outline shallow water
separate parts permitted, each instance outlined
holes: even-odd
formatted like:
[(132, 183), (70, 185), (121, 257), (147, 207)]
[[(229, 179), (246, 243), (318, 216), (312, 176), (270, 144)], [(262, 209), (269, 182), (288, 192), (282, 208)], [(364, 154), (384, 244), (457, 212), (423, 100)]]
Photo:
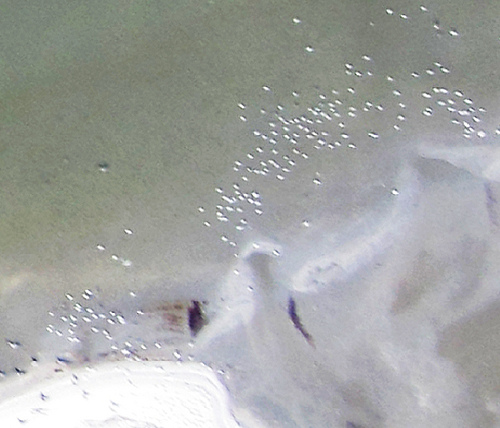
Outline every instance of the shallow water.
[[(71, 5), (48, 1), (42, 7), (25, 8), (21, 17), (15, 4), (5, 6), (6, 54), (1, 66), (2, 113), (0, 171), (2, 179), (0, 328), (6, 343), (0, 353), (0, 367), (6, 378), (27, 376), (54, 361), (65, 371), (106, 360), (129, 359), (200, 361), (211, 366), (228, 389), (234, 415), (244, 426), (249, 413), (267, 427), (299, 427), (499, 426), (496, 320), (499, 222), (498, 145), (500, 136), (498, 74), (500, 35), (493, 19), (500, 12), (493, 2), (473, 6), (463, 2), (398, 3), (334, 2), (198, 2), (183, 6), (147, 2)], [(9, 397), (9, 391), (0, 384), (0, 397)]]

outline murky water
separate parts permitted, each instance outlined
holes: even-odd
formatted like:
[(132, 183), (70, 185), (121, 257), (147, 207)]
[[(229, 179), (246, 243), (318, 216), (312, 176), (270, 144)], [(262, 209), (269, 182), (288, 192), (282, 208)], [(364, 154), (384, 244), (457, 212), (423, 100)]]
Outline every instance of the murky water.
[(499, 426), (499, 377), (496, 350), (499, 208), (499, 94), (500, 34), (494, 22), (500, 11), (494, 1), (474, 5), (463, 2), (313, 2), (199, 2), (178, 6), (163, 2), (60, 4), (54, 1), (20, 10), (13, 2), (2, 14), (5, 44), (0, 83), (2, 94), (0, 173), (2, 179), (0, 329), (5, 344), (0, 350), (0, 368), (5, 378), (1, 398), (11, 397), (13, 378), (22, 382), (54, 363), (64, 372), (106, 361), (143, 359), (206, 363), (228, 390), (234, 417), (244, 426), (293, 427), (441, 427)]

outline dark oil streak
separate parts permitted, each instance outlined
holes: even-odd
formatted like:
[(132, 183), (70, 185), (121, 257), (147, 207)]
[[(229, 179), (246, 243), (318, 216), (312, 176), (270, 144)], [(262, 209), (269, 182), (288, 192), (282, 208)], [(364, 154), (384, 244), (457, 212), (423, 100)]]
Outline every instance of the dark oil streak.
[(190, 330), (192, 336), (196, 336), (206, 323), (207, 323), (204, 316), (201, 305), (200, 301), (193, 300), (190, 305), (188, 309), (188, 322)]
[(486, 204), (489, 217), (491, 223), (495, 226), (499, 227), (499, 217), (497, 209), (498, 209), (497, 204), (497, 200), (490, 185), (486, 183), (484, 186), (485, 190), (486, 198)]
[(363, 428), (362, 426), (349, 421), (346, 421), (346, 428)]
[(301, 322), (299, 317), (296, 311), (296, 305), (294, 299), (290, 297), (288, 307), (288, 313), (293, 324), (301, 333), (310, 345), (315, 348), (314, 340), (311, 335), (307, 332), (305, 328)]

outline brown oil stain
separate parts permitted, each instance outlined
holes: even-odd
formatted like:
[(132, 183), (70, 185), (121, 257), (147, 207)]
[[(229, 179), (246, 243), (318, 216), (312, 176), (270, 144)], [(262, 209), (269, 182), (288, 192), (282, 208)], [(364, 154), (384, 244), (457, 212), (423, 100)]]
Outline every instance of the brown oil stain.
[(178, 334), (189, 335), (194, 338), (208, 322), (203, 308), (208, 303), (195, 300), (187, 300), (183, 301), (163, 302), (157, 306), (153, 307), (149, 312), (160, 316), (162, 321), (161, 327), (163, 330)]

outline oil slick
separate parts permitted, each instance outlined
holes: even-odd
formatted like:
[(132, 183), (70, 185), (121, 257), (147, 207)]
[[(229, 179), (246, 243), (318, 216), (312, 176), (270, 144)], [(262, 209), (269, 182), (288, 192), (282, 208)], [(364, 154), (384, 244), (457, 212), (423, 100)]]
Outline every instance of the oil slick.
[(493, 226), (497, 228), (500, 226), (500, 222), (498, 201), (498, 197), (496, 193), (498, 192), (498, 185), (493, 185), (493, 183), (486, 182), (484, 186), (486, 201), (486, 205), (490, 221)]
[(315, 348), (314, 340), (310, 334), (307, 331), (301, 321), (297, 313), (295, 300), (290, 296), (288, 303), (288, 313), (292, 322), (294, 326), (304, 337), (309, 344), (314, 348)]
[[(122, 358), (129, 358), (141, 360), (157, 359), (162, 360), (176, 360), (180, 358), (178, 348), (184, 347), (202, 331), (209, 321), (205, 312), (210, 302), (189, 299), (167, 301), (139, 302), (140, 294), (130, 298), (121, 311), (110, 308), (99, 301), (98, 293), (87, 290), (81, 294), (87, 297), (80, 300), (76, 297), (67, 296), (68, 301), (48, 312), (46, 331), (48, 335), (44, 346), (58, 351), (53, 357), (61, 364), (89, 363), (98, 360), (114, 360)], [(49, 352), (43, 359), (50, 361), (51, 357)]]
[[(203, 310), (202, 303), (196, 300), (192, 300), (191, 304), (188, 308), (188, 323), (190, 330), (191, 336), (195, 337), (208, 322), (205, 315)], [(205, 305), (208, 302), (204, 302)]]

